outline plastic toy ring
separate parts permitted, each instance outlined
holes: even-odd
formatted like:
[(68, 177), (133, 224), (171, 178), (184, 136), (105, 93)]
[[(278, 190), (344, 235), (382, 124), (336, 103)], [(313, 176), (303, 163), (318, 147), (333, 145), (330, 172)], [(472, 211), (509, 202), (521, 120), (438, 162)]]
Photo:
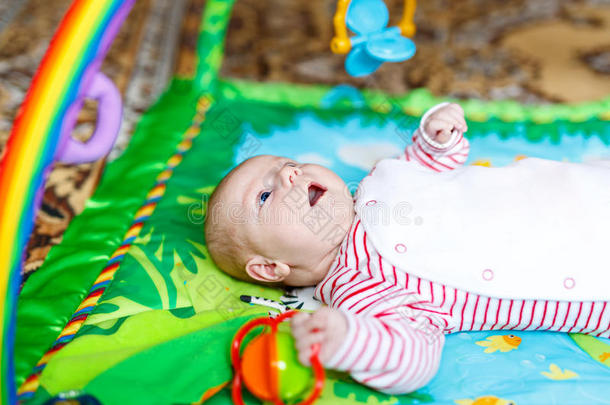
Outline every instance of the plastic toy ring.
[[(235, 371), (232, 388), (232, 398), (235, 405), (244, 405), (242, 394), (242, 382), (246, 382), (243, 367), (244, 360), (240, 355), (241, 344), (246, 335), (255, 328), (261, 326), (266, 326), (270, 327), (270, 332), (265, 334), (260, 335), (254, 339), (264, 338), (263, 344), (270, 359), (268, 384), (270, 389), (266, 393), (266, 398), (260, 393), (262, 399), (272, 402), (275, 405), (286, 405), (280, 396), (281, 384), (278, 377), (279, 372), (285, 370), (285, 363), (278, 358), (277, 335), (278, 324), (298, 313), (297, 311), (288, 311), (274, 318), (260, 318), (254, 319), (245, 324), (236, 334), (233, 340), (231, 348), (231, 359), (232, 365)], [(320, 344), (312, 345), (312, 354), (310, 358), (314, 375), (314, 383), (313, 388), (308, 397), (294, 405), (308, 405), (313, 403), (319, 396), (323, 388), (325, 372), (319, 360), (318, 354), (320, 349)], [(265, 370), (260, 369), (259, 374), (265, 374)], [(249, 348), (245, 348), (243, 357), (246, 358), (245, 353)], [(255, 344), (253, 340), (250, 344)]]

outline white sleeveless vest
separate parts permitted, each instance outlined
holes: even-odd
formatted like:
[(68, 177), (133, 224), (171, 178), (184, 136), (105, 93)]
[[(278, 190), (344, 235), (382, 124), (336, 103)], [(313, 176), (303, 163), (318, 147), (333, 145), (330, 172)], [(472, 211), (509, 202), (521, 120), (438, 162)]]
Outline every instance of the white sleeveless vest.
[(505, 167), (491, 168), (476, 166), (464, 166), (451, 171), (436, 173), (404, 160), (388, 159), (379, 162), (373, 172), (362, 181), (356, 196), (356, 210), (371, 241), (382, 256), (399, 269), (427, 280), (488, 296), (502, 298), (582, 301), (595, 300), (610, 300), (610, 162), (579, 164), (527, 158)]

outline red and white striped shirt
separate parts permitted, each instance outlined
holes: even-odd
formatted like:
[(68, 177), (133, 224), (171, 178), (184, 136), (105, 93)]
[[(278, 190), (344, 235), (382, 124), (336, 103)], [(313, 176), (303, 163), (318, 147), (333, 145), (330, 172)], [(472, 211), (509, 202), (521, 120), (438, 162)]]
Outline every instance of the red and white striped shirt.
[[(435, 374), (439, 366), (445, 334), (461, 331), (498, 330), (531, 330), (588, 333), (595, 336), (610, 337), (610, 303), (605, 301), (581, 302), (510, 299), (502, 299), (485, 296), (422, 279), (408, 273), (408, 269), (397, 269), (377, 252), (357, 215), (347, 236), (343, 242), (338, 255), (325, 279), (316, 286), (315, 296), (324, 303), (345, 313), (349, 326), (345, 341), (332, 358), (326, 363), (326, 367), (349, 372), (354, 379), (373, 388), (389, 393), (404, 393), (413, 391), (425, 385)], [(418, 130), (401, 158), (436, 171), (451, 170), (463, 164), (468, 156), (468, 141), (456, 132), (444, 147), (434, 144)]]

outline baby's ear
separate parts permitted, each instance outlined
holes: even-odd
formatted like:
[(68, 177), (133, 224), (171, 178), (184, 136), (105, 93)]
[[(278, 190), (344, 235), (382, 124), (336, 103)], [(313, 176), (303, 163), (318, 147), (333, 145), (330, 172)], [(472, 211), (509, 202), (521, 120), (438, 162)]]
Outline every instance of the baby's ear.
[(290, 268), (286, 263), (271, 260), (261, 256), (255, 256), (248, 261), (246, 265), (246, 273), (252, 278), (260, 281), (269, 282), (279, 282), (285, 279), (290, 273)]

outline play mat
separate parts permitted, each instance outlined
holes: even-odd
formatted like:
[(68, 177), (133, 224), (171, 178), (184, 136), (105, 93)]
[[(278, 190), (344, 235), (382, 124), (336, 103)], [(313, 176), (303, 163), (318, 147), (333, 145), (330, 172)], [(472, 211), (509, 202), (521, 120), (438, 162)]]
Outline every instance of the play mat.
[[(233, 0), (208, 0), (198, 45), (199, 63), (195, 78), (174, 80), (159, 101), (143, 117), (125, 154), (107, 166), (100, 184), (83, 213), (74, 219), (60, 244), (52, 249), (42, 268), (32, 275), (19, 295), (15, 323), (11, 315), (16, 297), (14, 272), (6, 293), (3, 338), (3, 403), (13, 401), (15, 377), (18, 398), (26, 404), (40, 404), (57, 395), (65, 399), (84, 394), (84, 403), (123, 404), (224, 404), (232, 402), (227, 384), (233, 378), (229, 360), (230, 341), (238, 328), (253, 317), (267, 314), (270, 308), (242, 303), (240, 295), (252, 295), (282, 301), (283, 291), (235, 281), (217, 270), (209, 257), (203, 238), (203, 223), (207, 198), (223, 175), (236, 164), (253, 155), (270, 153), (325, 165), (339, 173), (350, 187), (355, 187), (377, 159), (399, 153), (405, 147), (425, 110), (441, 101), (422, 88), (400, 97), (346, 87), (302, 86), (229, 80), (216, 77), (223, 57), (223, 43)], [(610, 341), (577, 334), (493, 330), (448, 335), (439, 372), (428, 385), (411, 394), (398, 396), (381, 394), (355, 383), (347, 375), (329, 372), (318, 404), (610, 404)], [(468, 119), (471, 155), (467, 163), (499, 167), (526, 155), (574, 162), (610, 157), (610, 99), (577, 105), (526, 106), (511, 102), (460, 101)], [(107, 3), (114, 13), (128, 2), (99, 0), (96, 6)], [(67, 18), (74, 18), (84, 1), (76, 1)], [(254, 397), (245, 397), (247, 403), (260, 403)], [(10, 335), (15, 328), (14, 347)]]

